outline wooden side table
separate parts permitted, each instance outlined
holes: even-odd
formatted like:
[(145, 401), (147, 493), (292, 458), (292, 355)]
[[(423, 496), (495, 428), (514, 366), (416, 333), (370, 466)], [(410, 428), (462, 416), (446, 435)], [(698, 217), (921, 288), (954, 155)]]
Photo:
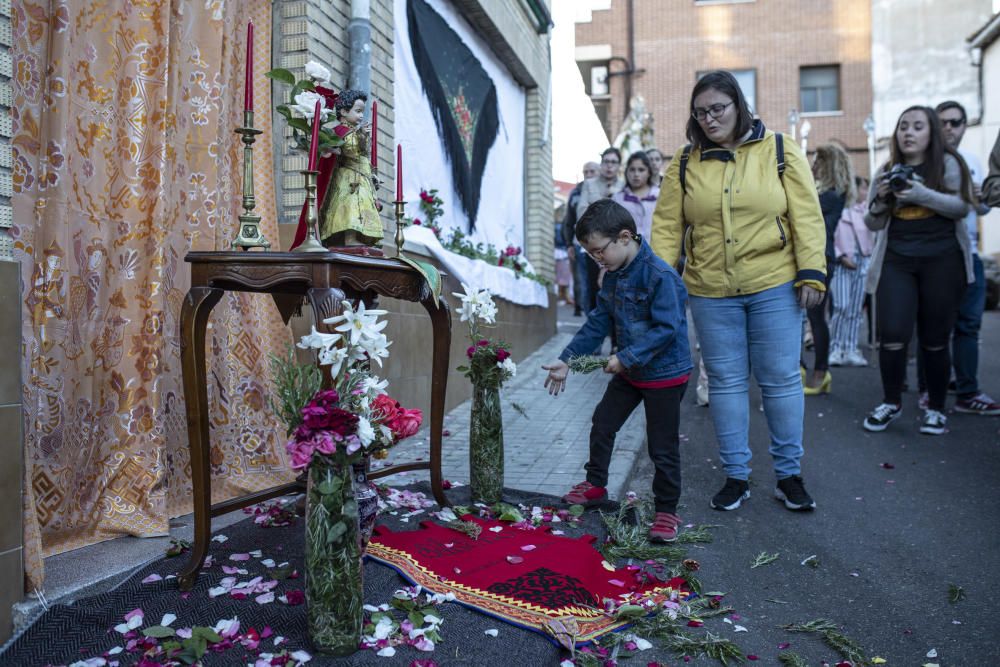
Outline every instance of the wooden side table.
[(178, 577), (182, 591), (192, 588), (208, 551), (212, 518), (301, 488), (299, 483), (286, 484), (212, 505), (211, 496), (210, 437), (207, 386), (206, 351), (206, 329), (210, 314), (226, 290), (271, 294), (286, 324), (305, 298), (312, 307), (318, 330), (328, 329), (321, 321), (341, 312), (343, 299), (361, 299), (368, 306), (374, 305), (380, 295), (421, 303), (429, 314), (433, 328), (430, 434), (430, 461), (399, 464), (371, 473), (372, 479), (410, 470), (430, 470), (432, 492), (439, 505), (448, 505), (442, 489), (441, 457), (444, 411), (451, 332), (450, 311), (442, 299), (436, 305), (426, 281), (415, 269), (395, 259), (331, 252), (321, 253), (215, 251), (187, 253), (185, 261), (191, 264), (191, 285), (180, 315), (183, 384), (187, 417), (194, 503), (194, 541), (188, 563)]

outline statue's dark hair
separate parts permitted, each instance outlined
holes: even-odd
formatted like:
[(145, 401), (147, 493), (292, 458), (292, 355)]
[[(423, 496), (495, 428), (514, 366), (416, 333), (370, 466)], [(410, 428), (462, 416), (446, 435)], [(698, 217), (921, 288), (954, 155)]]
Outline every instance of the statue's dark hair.
[(351, 109), (357, 100), (363, 100), (367, 103), (368, 95), (364, 91), (349, 89), (341, 92), (338, 96), (335, 107), (335, 113), (339, 121), (341, 114)]

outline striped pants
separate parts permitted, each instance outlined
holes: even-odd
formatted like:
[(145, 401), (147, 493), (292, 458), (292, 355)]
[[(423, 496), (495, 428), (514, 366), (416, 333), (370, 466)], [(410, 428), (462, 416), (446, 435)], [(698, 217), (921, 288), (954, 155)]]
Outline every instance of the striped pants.
[(857, 269), (848, 269), (838, 262), (835, 266), (830, 286), (833, 305), (833, 310), (830, 327), (831, 333), (831, 350), (847, 354), (857, 349), (858, 332), (862, 319), (862, 310), (865, 293), (865, 285), (870, 259), (857, 252), (854, 258)]

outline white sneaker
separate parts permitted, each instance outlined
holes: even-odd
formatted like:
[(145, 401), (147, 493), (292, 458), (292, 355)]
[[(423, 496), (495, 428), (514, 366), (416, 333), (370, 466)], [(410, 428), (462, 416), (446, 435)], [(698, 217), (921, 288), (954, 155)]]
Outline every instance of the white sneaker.
[(946, 424), (947, 420), (946, 416), (937, 410), (926, 409), (922, 420), (919, 433), (931, 435), (943, 435), (946, 431)]
[(844, 365), (845, 359), (845, 355), (838, 349), (830, 352), (828, 359), (828, 364), (831, 366), (840, 366)]
[(868, 366), (868, 361), (859, 350), (855, 349), (845, 355), (845, 365), (855, 367), (864, 367)]

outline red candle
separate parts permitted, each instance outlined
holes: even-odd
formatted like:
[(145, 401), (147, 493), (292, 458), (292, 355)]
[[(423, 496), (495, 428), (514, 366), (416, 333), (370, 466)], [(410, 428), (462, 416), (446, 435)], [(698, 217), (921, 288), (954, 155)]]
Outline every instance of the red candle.
[(378, 124), (378, 113), (377, 100), (373, 100), (372, 107), (371, 147), (371, 165), (373, 172), (377, 171), (378, 137), (377, 122)]
[(307, 170), (316, 170), (318, 145), (319, 141), (319, 130), (321, 122), (321, 112), (323, 105), (323, 100), (321, 96), (316, 102), (314, 110), (311, 139)]
[(397, 169), (396, 180), (396, 201), (403, 201), (403, 189), (402, 156), (402, 152), (401, 145), (397, 144), (397, 158), (396, 165)]
[(253, 44), (254, 26), (252, 20), (248, 23), (247, 32), (246, 57), (244, 111), (253, 111)]

